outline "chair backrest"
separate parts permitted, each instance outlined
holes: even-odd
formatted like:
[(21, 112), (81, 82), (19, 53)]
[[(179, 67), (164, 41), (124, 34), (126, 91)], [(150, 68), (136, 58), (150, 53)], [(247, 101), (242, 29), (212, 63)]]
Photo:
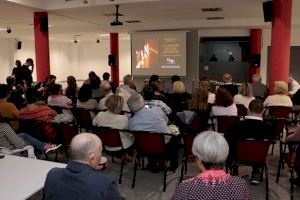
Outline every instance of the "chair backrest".
[(268, 113), (268, 115), (270, 115), (274, 117), (280, 118), (284, 118), (288, 119), (290, 111), (291, 111), (291, 108), (290, 107), (282, 106), (270, 106), (266, 108)]
[(54, 124), (55, 129), (56, 129), (59, 134), (58, 139), (59, 140), (58, 142), (63, 144), (66, 145), (70, 145), (71, 141), (78, 133), (78, 127), (76, 125), (69, 123), (70, 124), (63, 123), (59, 123), (61, 124)]
[(287, 143), (289, 147), (289, 152), (291, 153), (291, 157), (292, 161), (291, 159), (293, 166), (293, 168), (300, 170), (300, 141), (296, 142), (287, 142)]
[(240, 117), (238, 116), (217, 116), (217, 131), (221, 133), (227, 133), (230, 128), (238, 122), (240, 121)]
[(135, 140), (138, 146), (138, 151), (144, 155), (162, 155), (166, 154), (165, 144), (165, 140), (164, 138), (165, 134), (161, 133), (150, 132), (142, 131), (134, 131), (133, 133), (135, 137)]
[(238, 116), (246, 116), (248, 111), (246, 107), (242, 104), (236, 104), (236, 105), (238, 112)]
[(244, 163), (244, 164), (262, 166), (265, 164), (267, 155), (271, 141), (269, 140), (265, 140), (247, 139), (244, 139), (236, 141), (236, 149), (235, 156), (233, 156), (234, 161)]
[(76, 123), (82, 128), (91, 129), (92, 127), (92, 119), (90, 114), (90, 110), (82, 108), (76, 108), (72, 109), (73, 114), (76, 120)]
[(59, 106), (54, 106), (48, 105), (51, 109), (57, 112), (57, 114), (62, 114), (64, 109), (67, 109)]
[(186, 157), (187, 156), (193, 156), (192, 149), (192, 147), (194, 139), (197, 135), (198, 134), (185, 134), (181, 137), (183, 137), (184, 145), (184, 149)]
[(203, 131), (207, 129), (209, 116), (209, 113), (205, 112), (196, 112), (196, 114), (191, 123), (190, 122), (191, 132), (194, 133), (198, 133)]
[(115, 129), (108, 127), (93, 127), (93, 133), (95, 134), (101, 139), (103, 146), (110, 147), (122, 147), (123, 150), (123, 147), (120, 136), (119, 129)]

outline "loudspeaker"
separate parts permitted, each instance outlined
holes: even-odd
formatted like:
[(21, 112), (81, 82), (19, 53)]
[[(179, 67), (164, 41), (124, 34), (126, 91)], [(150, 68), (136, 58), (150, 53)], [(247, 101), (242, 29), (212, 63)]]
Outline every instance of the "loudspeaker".
[(271, 22), (273, 18), (272, 13), (273, 15), (272, 10), (272, 6), (273, 2), (269, 0), (270, 1), (267, 1), (263, 2), (263, 7), (264, 17), (264, 21), (267, 22)]
[(41, 16), (40, 19), (40, 28), (41, 32), (48, 32), (48, 16)]
[(116, 62), (115, 55), (110, 54), (109, 56), (108, 54), (108, 65), (110, 66), (114, 66)]
[(22, 43), (23, 42), (19, 41), (17, 43), (17, 48), (19, 51), (22, 47)]
[(250, 56), (250, 65), (254, 67), (259, 67), (260, 66), (261, 56), (260, 54), (254, 54)]

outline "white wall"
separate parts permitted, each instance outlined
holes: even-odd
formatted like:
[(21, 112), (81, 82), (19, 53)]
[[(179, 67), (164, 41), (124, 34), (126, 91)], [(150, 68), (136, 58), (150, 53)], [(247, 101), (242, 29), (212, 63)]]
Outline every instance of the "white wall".
[(12, 53), (14, 48), (16, 48), (15, 45), (15, 40), (13, 39), (0, 39), (0, 59), (1, 63), (0, 70), (0, 81), (1, 83), (5, 82), (7, 75), (11, 74), (12, 72), (12, 68), (14, 65), (14, 54)]

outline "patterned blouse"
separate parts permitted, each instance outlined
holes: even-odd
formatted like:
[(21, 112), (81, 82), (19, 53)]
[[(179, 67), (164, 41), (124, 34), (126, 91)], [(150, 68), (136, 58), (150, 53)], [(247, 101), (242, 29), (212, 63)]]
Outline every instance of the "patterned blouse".
[(219, 199), (226, 200), (246, 200), (251, 199), (250, 188), (248, 184), (245, 181), (238, 177), (227, 175), (224, 170), (209, 170), (200, 174), (196, 177), (192, 178), (182, 182), (177, 188), (173, 197), (173, 200), (196, 200), (200, 199), (221, 200)]
[(27, 145), (22, 138), (19, 137), (8, 124), (4, 123), (0, 123), (0, 147), (4, 147), (10, 150), (21, 149), (25, 147)]

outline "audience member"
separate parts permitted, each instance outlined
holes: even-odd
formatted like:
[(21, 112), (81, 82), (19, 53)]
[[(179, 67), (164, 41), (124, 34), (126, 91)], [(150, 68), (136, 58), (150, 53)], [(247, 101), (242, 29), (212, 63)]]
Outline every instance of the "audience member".
[(233, 99), (231, 95), (226, 88), (219, 88), (216, 93), (216, 97), (215, 104), (212, 108), (211, 112), (211, 116), (237, 116), (237, 108), (235, 104), (233, 103)]
[(116, 91), (116, 87), (113, 81), (110, 81), (110, 74), (107, 72), (103, 73), (103, 74), (102, 78), (103, 76), (103, 81), (108, 81), (111, 87), (111, 90), (115, 95)]
[(10, 95), (7, 100), (7, 101), (12, 103), (18, 108), (16, 109), (20, 109), (25, 106), (25, 99), (23, 98), (24, 90), (23, 92), (24, 88), (20, 85), (16, 85), (16, 79), (12, 76), (8, 76), (6, 79), (7, 84), (10, 90)]
[(207, 88), (208, 92), (208, 96), (207, 103), (213, 105), (215, 102), (215, 93), (213, 92), (215, 89), (213, 90), (212, 84), (209, 83), (209, 81), (200, 81), (199, 86), (201, 88)]
[[(117, 129), (128, 129), (128, 118), (124, 115), (120, 115), (121, 111), (122, 111), (123, 103), (124, 101), (122, 97), (117, 95), (110, 95), (106, 100), (105, 104), (107, 108), (107, 111), (103, 112), (99, 112), (93, 121), (93, 125), (96, 126), (102, 126), (109, 127)], [(129, 133), (124, 131), (120, 131), (120, 135), (122, 143), (124, 149), (127, 149), (132, 146), (134, 142), (134, 138), (132, 134)], [(111, 151), (116, 151), (121, 150), (121, 147), (104, 147)], [(128, 159), (128, 154), (127, 157)]]
[(188, 106), (188, 110), (191, 110), (201, 112), (209, 112), (208, 97), (208, 91), (206, 87), (200, 87), (196, 89), (192, 95), (192, 99), (189, 102)]
[(177, 75), (173, 75), (171, 78), (172, 84), (177, 81), (181, 81), (180, 77)]
[(91, 84), (91, 79), (96, 76), (97, 76), (95, 72), (94, 71), (90, 71), (88, 75), (89, 78), (88, 79), (84, 81), (83, 85), (86, 84)]
[(113, 95), (113, 93), (111, 89), (111, 86), (108, 81), (102, 81), (101, 85), (102, 91), (103, 89), (104, 96), (99, 102), (100, 111), (101, 110), (105, 110), (108, 108), (105, 105), (105, 103), (108, 97), (112, 95)]
[(227, 73), (223, 75), (223, 77), (224, 85), (220, 86), (222, 87), (228, 90), (228, 91), (232, 96), (232, 97), (236, 95), (237, 93), (238, 95), (238, 86), (232, 83), (232, 76), (229, 74)]
[(49, 96), (47, 101), (49, 106), (56, 106), (62, 108), (62, 113), (60, 113), (54, 118), (54, 122), (58, 123), (65, 122), (72, 122), (74, 118), (74, 117), (70, 109), (71, 108), (72, 108), (72, 100), (62, 94), (62, 89), (61, 85), (57, 84), (54, 84), (51, 89), (50, 93), (51, 95)]
[(290, 74), (288, 82), (289, 90), (289, 95), (293, 96), (300, 88), (300, 86), (298, 82), (293, 78), (291, 74)]
[[(5, 149), (3, 150), (5, 151), (1, 151), (3, 154), (6, 150), (11, 151), (18, 149), (22, 149), (27, 146), (30, 145), (34, 147), (34, 149), (43, 151), (46, 153), (53, 151), (59, 148), (62, 145), (58, 145), (47, 143), (49, 144), (40, 141), (33, 137), (25, 133), (21, 133), (17, 134), (15, 132), (8, 124), (3, 122), (2, 120), (2, 116), (0, 116), (0, 147)], [(35, 157), (33, 152), (31, 156), (34, 158), (36, 158)], [(30, 155), (27, 155), (28, 156), (30, 157)]]
[(292, 107), (293, 105), (293, 104), (289, 96), (287, 96), (288, 94), (288, 86), (286, 82), (282, 81), (275, 81), (274, 93), (276, 94), (268, 96), (264, 102), (264, 107), (275, 106), (281, 106)]
[(99, 172), (99, 170), (103, 168), (102, 159), (102, 147), (101, 140), (96, 135), (88, 133), (82, 133), (77, 135), (72, 139), (71, 146), (71, 153), (74, 159), (67, 164), (66, 168), (54, 168), (49, 171), (47, 175), (44, 188), (45, 200), (60, 199), (69, 200), (74, 199), (96, 200), (94, 199), (103, 200), (121, 200), (121, 197), (117, 188), (117, 186), (112, 177), (106, 174)]
[(10, 95), (10, 89), (8, 85), (0, 84), (0, 115), (4, 118), (10, 120), (12, 120), (11, 124), (13, 129), (16, 130), (18, 129), (18, 122), (14, 120), (18, 120), (19, 116), (19, 111), (14, 104), (7, 101)]
[[(262, 117), (264, 112), (264, 109), (262, 101), (258, 99), (255, 99), (250, 102), (249, 107), (248, 114), (249, 115), (245, 116), (245, 120), (239, 122), (229, 129), (228, 133), (224, 134), (229, 143), (230, 147), (230, 155), (234, 156), (235, 152), (236, 154), (235, 145), (236, 141), (240, 139), (252, 138), (255, 139), (273, 139), (274, 137), (274, 133), (273, 131), (272, 124), (265, 121), (264, 122)], [(254, 184), (258, 184), (260, 180), (260, 173), (258, 169), (254, 167), (253, 168), (253, 172), (252, 183)]]
[(250, 83), (245, 83), (240, 86), (239, 85), (239, 90), (238, 94), (234, 96), (233, 100), (235, 104), (239, 104), (244, 105), (247, 109), (248, 107), (250, 102), (256, 98), (253, 96), (253, 92), (252, 87)]
[(136, 93), (136, 90), (135, 90), (131, 88), (135, 87), (133, 81), (133, 77), (130, 75), (125, 75), (123, 79), (123, 85), (119, 86), (117, 89), (116, 94), (123, 97), (125, 105), (123, 108), (124, 111), (129, 111), (128, 104), (127, 106), (127, 101), (131, 95)]
[(67, 79), (67, 85), (68, 85), (66, 89), (64, 91), (64, 95), (71, 99), (73, 99), (73, 98), (78, 96), (79, 89), (77, 85), (76, 80), (74, 76), (68, 76)]
[(196, 136), (193, 143), (192, 151), (196, 158), (196, 163), (200, 173), (198, 176), (189, 179), (182, 182), (177, 188), (173, 197), (174, 200), (199, 199), (241, 199), (245, 200), (247, 199), (251, 199), (251, 195), (249, 185), (242, 179), (238, 177), (227, 174), (223, 169), (222, 164), (225, 162), (229, 152), (229, 147), (226, 141), (223, 136), (216, 132), (210, 131), (205, 131)]
[(91, 84), (90, 84), (92, 88), (92, 98), (94, 98), (98, 101), (104, 96), (103, 92), (100, 86), (101, 85), (101, 81), (99, 77), (98, 76), (94, 76), (91, 80)]
[(154, 99), (164, 101), (166, 100), (162, 90), (161, 85), (159, 78), (159, 76), (157, 75), (151, 75), (149, 80), (149, 84), (147, 85), (152, 86), (152, 87), (154, 91)]
[(88, 84), (84, 84), (79, 90), (78, 96), (77, 107), (79, 108), (83, 108), (91, 110), (100, 110), (98, 102), (94, 99), (92, 99), (92, 89), (90, 85)]
[(253, 96), (256, 98), (260, 98), (264, 100), (267, 97), (268, 93), (268, 89), (266, 85), (262, 83), (261, 82), (261, 77), (259, 73), (255, 74), (252, 77), (253, 83), (252, 81)]
[(54, 84), (55, 86), (56, 76), (55, 75), (51, 75), (47, 76), (45, 80), (44, 79), (43, 83), (37, 85), (36, 88), (38, 88), (37, 91), (39, 92), (39, 96), (38, 99), (42, 101), (46, 102), (48, 98), (51, 94), (51, 88), (52, 88)]
[(142, 94), (144, 98), (145, 106), (152, 109), (161, 109), (166, 115), (170, 115), (172, 111), (170, 107), (163, 102), (164, 101), (156, 100), (154, 98), (155, 94), (154, 87), (151, 85), (146, 85), (143, 89)]
[[(133, 117), (129, 118), (129, 130), (136, 131), (146, 131), (160, 133), (165, 133), (169, 134), (170, 132), (167, 125), (168, 121), (168, 118), (162, 110), (152, 107), (145, 107), (144, 99), (140, 94), (136, 93), (131, 95), (127, 102), (129, 107), (130, 111), (134, 113)], [(165, 141), (168, 146), (167, 148), (169, 153), (170, 159), (170, 166), (171, 170), (175, 170), (178, 166), (178, 161), (177, 142), (174, 137), (170, 138), (170, 136), (165, 136)], [(157, 158), (148, 158), (149, 163), (148, 166), (152, 171), (157, 171)]]

